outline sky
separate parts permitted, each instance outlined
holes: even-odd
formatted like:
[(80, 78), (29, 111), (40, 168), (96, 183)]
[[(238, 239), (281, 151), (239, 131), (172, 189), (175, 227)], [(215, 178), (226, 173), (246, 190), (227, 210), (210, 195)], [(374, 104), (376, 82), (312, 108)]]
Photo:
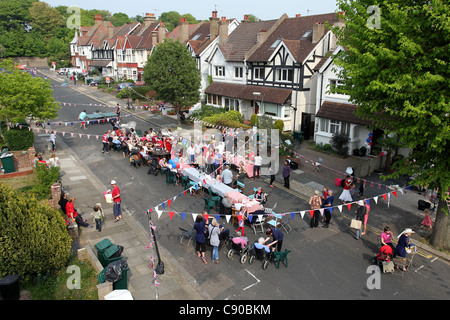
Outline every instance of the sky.
[(170, 0), (166, 1), (128, 0), (124, 1), (114, 0), (41, 0), (53, 7), (61, 5), (70, 6), (76, 6), (88, 10), (92, 9), (109, 10), (112, 14), (120, 12), (126, 13), (130, 17), (138, 15), (142, 16), (146, 13), (154, 13), (158, 18), (161, 13), (171, 11), (176, 11), (181, 14), (189, 13), (199, 20), (205, 20), (210, 18), (212, 11), (217, 10), (218, 17), (235, 18), (242, 21), (244, 14), (254, 14), (258, 19), (266, 20), (277, 19), (285, 13), (290, 17), (295, 17), (296, 13), (303, 16), (335, 12), (337, 9), (336, 0), (246, 0)]

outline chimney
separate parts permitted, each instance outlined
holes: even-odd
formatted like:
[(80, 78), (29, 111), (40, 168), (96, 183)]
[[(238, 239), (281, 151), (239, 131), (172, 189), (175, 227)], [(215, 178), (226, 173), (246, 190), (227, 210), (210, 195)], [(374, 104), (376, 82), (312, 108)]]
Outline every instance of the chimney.
[(261, 44), (267, 39), (268, 35), (267, 30), (263, 29), (261, 29), (257, 34), (257, 43), (260, 44)]
[(240, 21), (243, 23), (250, 22), (249, 17), (249, 15), (247, 14), (244, 15), (244, 20)]
[(111, 39), (113, 38), (114, 30), (114, 26), (111, 24), (107, 26), (108, 32), (108, 38)]
[(163, 42), (163, 40), (164, 40), (166, 36), (166, 32), (164, 22), (160, 21), (160, 23), (158, 29), (158, 37), (159, 42)]
[(218, 29), (219, 19), (217, 16), (217, 11), (213, 11), (212, 13), (212, 17), (210, 19), (210, 39), (214, 39), (218, 34)]
[(145, 18), (144, 16), (143, 23), (145, 28), (148, 28), (151, 24), (152, 23), (156, 21), (156, 18), (154, 14), (152, 13), (146, 13)]
[(226, 18), (227, 17), (222, 17), (220, 22), (219, 25), (219, 44), (223, 44), (228, 38), (228, 27), (229, 23)]
[(301, 17), (301, 14), (296, 14), (295, 18), (296, 16), (296, 18)]
[(94, 25), (96, 25), (96, 26), (101, 24), (103, 20), (101, 14), (96, 14), (94, 18)]
[(158, 41), (157, 42), (157, 38), (158, 32), (154, 29), (153, 29), (151, 34), (152, 40), (152, 44), (155, 45), (156, 45)]
[(187, 41), (188, 39), (188, 31), (189, 25), (186, 18), (180, 18), (179, 31), (178, 41), (181, 43), (183, 43)]
[(313, 27), (313, 30), (312, 43), (317, 43), (321, 38), (324, 34), (325, 28), (325, 24), (321, 23), (315, 23)]

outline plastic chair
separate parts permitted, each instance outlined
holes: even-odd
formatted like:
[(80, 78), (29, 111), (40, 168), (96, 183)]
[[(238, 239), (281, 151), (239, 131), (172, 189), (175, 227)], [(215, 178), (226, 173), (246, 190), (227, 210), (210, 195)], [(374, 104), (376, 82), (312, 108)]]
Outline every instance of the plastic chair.
[(211, 187), (208, 187), (208, 192), (210, 197), (212, 201), (215, 201), (216, 205), (216, 210), (219, 205), (220, 207), (220, 204), (222, 200), (222, 198), (220, 196), (216, 195), (213, 194)]
[(245, 188), (245, 184), (239, 181), (235, 181), (237, 182), (237, 190), (238, 188), (239, 192), (243, 192), (244, 188)]
[(206, 196), (207, 197), (204, 197), (205, 204), (204, 208), (205, 212), (206, 210), (209, 216), (210, 213), (210, 208), (214, 207), (217, 211), (216, 202), (210, 198)]
[(189, 181), (189, 185), (193, 188), (189, 189), (191, 190), (191, 195), (194, 195), (197, 199), (199, 194), (198, 193), (200, 192), (200, 188), (197, 183), (193, 182), (194, 181)]
[(176, 179), (176, 173), (172, 171), (168, 171), (166, 174), (166, 182), (168, 186), (171, 183), (173, 183), (175, 186), (177, 182)]
[(185, 176), (181, 176), (180, 180), (183, 187), (183, 188), (187, 189), (185, 188), (188, 188), (190, 180), (189, 177)]

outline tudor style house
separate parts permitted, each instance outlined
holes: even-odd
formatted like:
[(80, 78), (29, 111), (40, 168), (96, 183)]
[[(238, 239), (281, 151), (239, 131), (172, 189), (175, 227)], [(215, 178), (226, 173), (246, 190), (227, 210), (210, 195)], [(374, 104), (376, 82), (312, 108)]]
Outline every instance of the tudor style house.
[(148, 12), (144, 18), (143, 23), (136, 22), (117, 27), (114, 27), (109, 21), (103, 21), (101, 15), (96, 15), (94, 25), (90, 27), (80, 27), (70, 44), (72, 60), (72, 65), (80, 68), (84, 70), (89, 70), (94, 68), (98, 69), (103, 76), (112, 76), (115, 80), (126, 79), (140, 80), (142, 78), (143, 68), (154, 46), (165, 38), (167, 31), (163, 23), (156, 20), (155, 15)]
[(252, 114), (267, 115), (275, 119), (283, 120), (285, 130), (302, 130), (306, 139), (314, 134), (314, 126), (316, 91), (316, 84), (313, 80), (314, 68), (325, 56), (328, 51), (333, 50), (336, 42), (332, 33), (325, 26), (326, 21), (332, 25), (339, 22), (336, 13), (318, 15), (290, 18), (284, 15), (277, 20), (241, 23), (225, 42), (217, 45), (208, 61), (210, 65), (210, 73), (213, 81), (205, 91), (208, 95), (206, 103), (221, 106), (230, 106), (241, 112), (247, 120)]

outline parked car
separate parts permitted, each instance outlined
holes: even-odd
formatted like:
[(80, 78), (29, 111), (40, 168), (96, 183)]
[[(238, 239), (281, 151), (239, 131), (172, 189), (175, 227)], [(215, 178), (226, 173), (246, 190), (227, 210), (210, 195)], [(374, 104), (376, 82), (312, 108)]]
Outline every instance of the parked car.
[(127, 82), (123, 83), (118, 84), (118, 89), (120, 92), (123, 88), (128, 87), (133, 87), (137, 86), (133, 83)]
[(97, 86), (102, 83), (105, 83), (104, 77), (97, 77), (95, 78), (90, 82), (89, 83), (90, 86)]
[(67, 70), (67, 68), (61, 68), (59, 69), (58, 70), (58, 75), (65, 75), (65, 74)]

